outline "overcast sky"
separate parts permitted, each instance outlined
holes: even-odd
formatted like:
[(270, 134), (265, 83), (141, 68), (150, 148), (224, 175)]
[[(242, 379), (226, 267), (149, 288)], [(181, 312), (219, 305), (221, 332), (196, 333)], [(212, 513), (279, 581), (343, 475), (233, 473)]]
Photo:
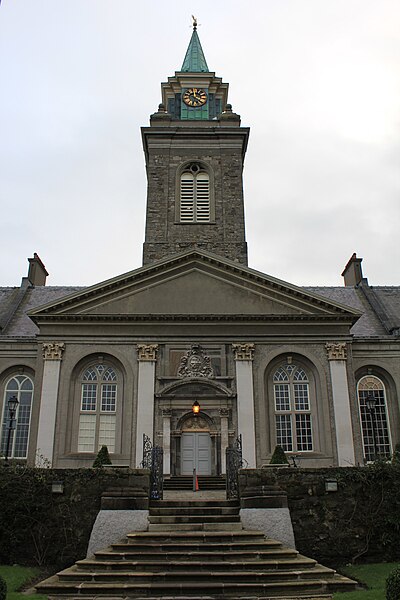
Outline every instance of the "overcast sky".
[(161, 100), (160, 83), (180, 69), (190, 39), (192, 12), (200, 21), (198, 31), (209, 68), (230, 84), (229, 100), (251, 131), (244, 175), (249, 266), (297, 285), (342, 285), (341, 271), (353, 252), (364, 258), (363, 273), (373, 285), (400, 285), (400, 0), (246, 0), (187, 2), (175, 0), (146, 2), (130, 0), (2, 0), (0, 7), (0, 157), (1, 249), (0, 285), (19, 285), (28, 268), (27, 258), (37, 251), (50, 273), (48, 285), (90, 285), (141, 266), (147, 181), (139, 131)]

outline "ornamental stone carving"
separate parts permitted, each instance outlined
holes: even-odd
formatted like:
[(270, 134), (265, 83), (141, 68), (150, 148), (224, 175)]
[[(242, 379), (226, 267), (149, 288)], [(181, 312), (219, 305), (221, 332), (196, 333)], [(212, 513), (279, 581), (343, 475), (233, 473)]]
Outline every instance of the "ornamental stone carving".
[(235, 360), (244, 360), (248, 361), (254, 359), (254, 355), (255, 347), (254, 343), (246, 343), (242, 344), (236, 343), (238, 344), (232, 344), (234, 355)]
[(201, 417), (197, 416), (195, 416), (184, 421), (184, 430), (197, 429), (209, 429), (209, 425), (207, 421)]
[(51, 342), (53, 343), (43, 343), (43, 358), (46, 360), (56, 360), (61, 361), (63, 352), (65, 349), (65, 343)]
[(325, 345), (327, 352), (328, 356), (328, 360), (347, 360), (347, 343), (328, 343)]
[(219, 409), (219, 414), (221, 418), (228, 418), (229, 416), (229, 409), (227, 408), (223, 408)]
[(191, 348), (181, 359), (177, 374), (180, 378), (211, 378), (215, 376), (211, 365), (211, 361), (209, 356), (205, 354), (201, 346), (196, 344), (191, 346)]
[(155, 361), (158, 348), (158, 344), (139, 344), (137, 345), (138, 357), (138, 361)]

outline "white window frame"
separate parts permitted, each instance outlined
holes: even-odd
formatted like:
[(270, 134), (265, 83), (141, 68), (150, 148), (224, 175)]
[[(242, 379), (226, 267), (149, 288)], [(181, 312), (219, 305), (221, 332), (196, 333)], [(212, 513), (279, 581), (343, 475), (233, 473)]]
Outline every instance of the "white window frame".
[[(305, 454), (315, 451), (315, 444), (313, 428), (313, 420), (310, 389), (310, 379), (308, 373), (303, 367), (289, 363), (279, 365), (274, 371), (272, 375), (275, 434), (276, 444), (282, 446), (285, 452), (289, 452)], [(303, 427), (297, 424), (303, 420)], [(300, 402), (303, 406), (299, 406)]]
[[(9, 429), (9, 421), (8, 400), (13, 396), (17, 396), (18, 402), (15, 418), (16, 424), (15, 429), (11, 431), (9, 454), (8, 458), (19, 459), (23, 460), (27, 458), (28, 453), (32, 416), (32, 412), (34, 389), (34, 383), (33, 379), (30, 375), (20, 374), (14, 374), (8, 378), (4, 389), (3, 402), (2, 419), (0, 431), (1, 443), (0, 442), (1, 453), (4, 457), (5, 454)], [(27, 426), (27, 431), (23, 441), (23, 447), (26, 451), (22, 453), (18, 451), (16, 456), (16, 448), (22, 429)], [(26, 414), (28, 405), (22, 401), (24, 395), (30, 395), (28, 417)], [(17, 389), (9, 389), (10, 384), (14, 379), (17, 383)], [(23, 386), (26, 382), (30, 383), (32, 389), (22, 390)], [(28, 423), (21, 423), (22, 419), (28, 418)]]
[[(363, 453), (365, 462), (370, 462), (375, 458), (374, 435), (376, 435), (376, 444), (379, 456), (390, 457), (393, 449), (390, 427), (390, 421), (388, 413), (386, 385), (378, 375), (369, 374), (361, 377), (357, 383), (357, 398), (363, 445)], [(377, 402), (376, 410), (380, 418), (377, 426), (372, 424), (372, 417), (365, 408), (365, 399), (369, 394), (373, 395)], [(387, 441), (384, 441), (386, 436)]]
[[(116, 439), (118, 399), (118, 372), (112, 365), (104, 363), (96, 363), (84, 369), (81, 376), (80, 387), (80, 399), (77, 449), (79, 454), (90, 454), (97, 453), (101, 446), (106, 445), (110, 454), (115, 454), (117, 439)], [(85, 394), (89, 389), (91, 387), (91, 394)]]

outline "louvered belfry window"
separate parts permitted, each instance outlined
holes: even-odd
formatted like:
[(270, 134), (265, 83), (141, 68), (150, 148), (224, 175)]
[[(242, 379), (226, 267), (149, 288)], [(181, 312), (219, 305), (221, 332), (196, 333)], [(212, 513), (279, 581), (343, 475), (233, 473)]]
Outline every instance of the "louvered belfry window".
[(189, 166), (187, 170), (182, 173), (180, 183), (180, 221), (184, 223), (198, 223), (210, 221), (210, 185), (209, 176), (198, 164), (194, 163)]

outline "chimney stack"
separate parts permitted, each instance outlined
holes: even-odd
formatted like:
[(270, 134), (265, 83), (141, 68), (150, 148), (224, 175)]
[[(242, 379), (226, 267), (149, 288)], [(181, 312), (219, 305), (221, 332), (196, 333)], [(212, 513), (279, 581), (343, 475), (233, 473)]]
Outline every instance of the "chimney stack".
[(346, 265), (342, 273), (344, 280), (345, 286), (356, 286), (362, 281), (363, 277), (361, 263), (363, 259), (361, 258), (357, 258), (356, 253), (353, 254)]
[(37, 253), (34, 254), (33, 258), (28, 258), (29, 266), (28, 275), (28, 279), (31, 285), (36, 286), (46, 286), (46, 277), (49, 275), (45, 267)]

